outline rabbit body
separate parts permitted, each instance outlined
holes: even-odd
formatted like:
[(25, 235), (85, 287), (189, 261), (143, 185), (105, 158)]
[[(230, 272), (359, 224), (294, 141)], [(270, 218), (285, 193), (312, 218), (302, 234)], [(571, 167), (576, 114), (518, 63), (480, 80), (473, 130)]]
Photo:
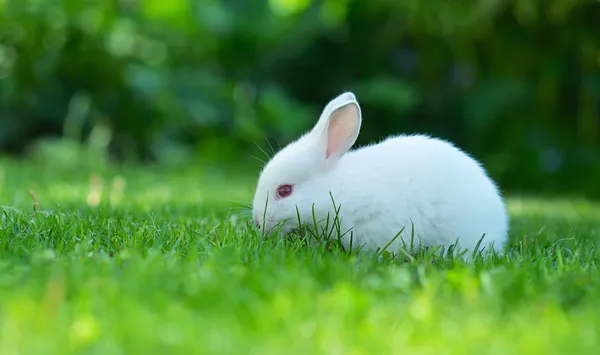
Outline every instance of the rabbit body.
[[(496, 185), (477, 161), (447, 141), (423, 135), (402, 135), (390, 137), (378, 143), (353, 150), (349, 150), (356, 140), (361, 124), (360, 108), (353, 93), (344, 93), (329, 103), (313, 130), (287, 146), (272, 158), (261, 173), (254, 201), (254, 217), (257, 224), (268, 230), (277, 223), (283, 221), (280, 231), (286, 234), (305, 222), (309, 227), (315, 222), (333, 228), (332, 219), (337, 213), (342, 244), (347, 248), (381, 249), (402, 232), (386, 250), (397, 251), (403, 242), (410, 245), (412, 237), (415, 244), (449, 247), (458, 241), (457, 250), (473, 250), (482, 238), (480, 249), (501, 251), (508, 238), (508, 218), (504, 202)], [(288, 189), (278, 190), (282, 186), (290, 186), (293, 192), (287, 196)]]
[(508, 223), (504, 204), (495, 185), (476, 161), (448, 142), (422, 135), (391, 137), (378, 144), (350, 151), (341, 158), (337, 167), (318, 180), (323, 186), (320, 190), (330, 190), (334, 199), (327, 195), (331, 208), (321, 212), (335, 214), (333, 202), (340, 207), (338, 214), (344, 230), (352, 229), (352, 242), (348, 232), (341, 240), (345, 247), (363, 245), (368, 248), (384, 248), (395, 235), (403, 231), (388, 248), (395, 251), (404, 242), (408, 245), (414, 235), (414, 242), (430, 246), (449, 246), (458, 240), (460, 247), (473, 250), (483, 236), (480, 248), (503, 247), (507, 238)]

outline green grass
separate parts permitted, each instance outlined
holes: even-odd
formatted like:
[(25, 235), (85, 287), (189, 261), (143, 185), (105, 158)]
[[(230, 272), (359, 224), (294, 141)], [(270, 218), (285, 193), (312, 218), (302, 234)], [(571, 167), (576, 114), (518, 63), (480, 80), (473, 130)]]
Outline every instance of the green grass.
[(600, 347), (600, 275), (596, 266), (600, 233), (600, 206), (581, 201), (508, 200), (513, 220), (510, 252), (503, 258), (466, 264), (459, 260), (434, 263), (424, 257), (409, 263), (348, 254), (339, 250), (281, 239), (263, 239), (247, 225), (243, 214), (232, 201), (250, 201), (255, 176), (247, 171), (229, 173), (203, 167), (188, 172), (162, 172), (158, 169), (123, 169), (118, 172), (102, 172), (102, 184), (83, 171), (60, 172), (48, 167), (2, 162), (0, 168), (0, 278), (0, 354), (233, 354), (568, 354), (595, 354)]

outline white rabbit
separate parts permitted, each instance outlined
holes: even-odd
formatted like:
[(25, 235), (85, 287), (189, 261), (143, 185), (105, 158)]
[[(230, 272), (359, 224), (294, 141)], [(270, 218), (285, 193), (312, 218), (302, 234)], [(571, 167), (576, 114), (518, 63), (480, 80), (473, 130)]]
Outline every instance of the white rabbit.
[(311, 226), (316, 222), (318, 227), (331, 226), (337, 212), (338, 228), (332, 237), (338, 237), (337, 231), (343, 234), (340, 239), (344, 248), (383, 249), (397, 253), (399, 247), (411, 245), (411, 234), (415, 245), (449, 248), (454, 245), (455, 251), (468, 250), (470, 254), (482, 238), (479, 250), (495, 249), (500, 255), (508, 238), (508, 217), (504, 203), (496, 186), (479, 163), (468, 155), (448, 142), (423, 135), (401, 135), (388, 138), (379, 143), (348, 151), (356, 141), (361, 125), (361, 109), (353, 93), (345, 92), (328, 103), (313, 129), (278, 152), (265, 166), (260, 175), (253, 202), (254, 223), (265, 232), (273, 232), (278, 226), (280, 233), (290, 233), (301, 224)]

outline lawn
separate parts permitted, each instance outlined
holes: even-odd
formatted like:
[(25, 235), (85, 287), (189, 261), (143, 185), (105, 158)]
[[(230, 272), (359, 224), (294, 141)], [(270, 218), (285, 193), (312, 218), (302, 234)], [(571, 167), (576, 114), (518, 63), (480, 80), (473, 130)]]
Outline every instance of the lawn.
[(334, 248), (277, 238), (264, 240), (247, 224), (248, 218), (240, 203), (250, 201), (256, 176), (242, 168), (229, 172), (201, 165), (191, 171), (164, 171), (158, 168), (124, 168), (92, 174), (83, 169), (71, 171), (4, 161), (0, 162), (0, 203), (3, 207), (0, 224), (0, 354), (215, 354), (540, 354), (595, 354), (600, 348), (600, 275), (596, 266), (600, 226), (600, 206), (577, 200), (508, 199), (512, 220), (510, 252), (502, 258), (466, 264), (459, 260), (433, 261), (428, 257), (398, 261), (348, 254)]

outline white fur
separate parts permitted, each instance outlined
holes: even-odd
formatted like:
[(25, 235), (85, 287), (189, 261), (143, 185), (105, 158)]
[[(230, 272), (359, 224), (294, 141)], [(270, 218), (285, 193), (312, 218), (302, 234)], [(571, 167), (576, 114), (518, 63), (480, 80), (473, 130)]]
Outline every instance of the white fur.
[[(508, 237), (508, 218), (503, 200), (495, 184), (476, 160), (446, 141), (422, 135), (401, 135), (390, 137), (379, 143), (347, 151), (354, 144), (360, 128), (361, 114), (360, 107), (353, 93), (346, 92), (331, 101), (325, 108), (318, 122), (312, 130), (280, 151), (266, 164), (259, 178), (253, 204), (254, 219), (266, 233), (272, 230), (277, 223), (283, 223), (280, 232), (287, 233), (298, 227), (298, 211), (303, 223), (313, 224), (313, 204), (317, 222), (324, 222), (329, 212), (330, 222), (335, 213), (331, 195), (339, 212), (342, 234), (351, 229), (342, 239), (343, 246), (349, 247), (351, 234), (353, 247), (371, 249), (384, 248), (403, 227), (405, 231), (386, 250), (395, 251), (402, 246), (401, 237), (408, 245), (414, 227), (415, 243), (446, 248), (458, 241), (458, 249), (473, 250), (480, 239), (485, 235), (479, 249), (495, 249), (500, 254)], [(348, 144), (327, 159), (328, 131), (332, 119), (335, 115), (340, 124), (355, 128), (346, 136), (338, 137)], [(281, 183), (294, 185), (294, 192), (288, 198), (276, 199), (276, 190)]]

